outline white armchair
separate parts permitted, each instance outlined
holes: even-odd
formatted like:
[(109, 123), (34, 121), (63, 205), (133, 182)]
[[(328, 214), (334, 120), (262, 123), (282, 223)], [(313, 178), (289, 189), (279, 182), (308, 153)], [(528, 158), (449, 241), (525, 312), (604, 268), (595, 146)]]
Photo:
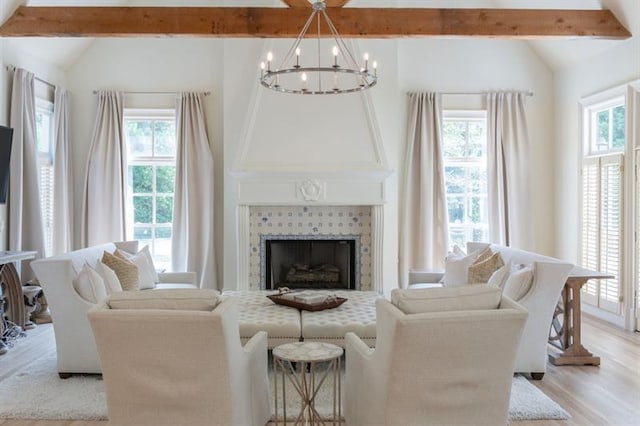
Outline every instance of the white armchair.
[[(392, 303), (382, 299), (377, 301), (377, 334), (376, 349), (371, 349), (353, 333), (346, 334), (346, 373), (344, 399), (345, 420), (349, 426), (436, 425), (505, 425), (507, 419), (515, 356), (521, 334), (528, 313), (516, 303), (498, 294), (499, 306), (494, 309), (484, 309), (406, 314)], [(452, 288), (404, 291), (457, 293), (466, 289)]]
[(267, 334), (260, 331), (242, 347), (241, 345), (234, 301), (225, 300), (212, 309), (184, 310), (183, 301), (160, 301), (160, 306), (139, 306), (136, 300), (119, 300), (126, 304), (116, 306), (114, 301), (107, 301), (89, 311), (89, 319), (95, 335), (106, 389), (109, 424), (115, 426), (170, 426), (179, 425), (202, 426), (264, 426), (270, 419), (270, 397), (267, 370)]

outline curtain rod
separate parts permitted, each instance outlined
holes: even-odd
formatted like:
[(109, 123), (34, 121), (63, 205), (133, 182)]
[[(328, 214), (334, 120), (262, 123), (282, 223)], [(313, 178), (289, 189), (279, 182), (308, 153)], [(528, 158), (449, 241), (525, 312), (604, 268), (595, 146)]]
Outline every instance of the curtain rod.
[[(443, 95), (486, 95), (492, 93), (498, 93), (502, 91), (483, 91), (481, 92), (433, 92)], [(534, 93), (530, 91), (526, 92), (516, 91), (505, 91), (503, 92), (510, 93), (521, 93), (525, 95), (525, 96), (529, 96), (533, 97)]]
[[(181, 93), (182, 92), (162, 91), (157, 92), (151, 91), (125, 91), (121, 93), (127, 94), (148, 95), (177, 95)], [(207, 92), (203, 92), (205, 96), (208, 96), (212, 93), (209, 91), (205, 91)], [(98, 94), (99, 92), (98, 90), (94, 90), (92, 94)]]
[[(47, 81), (37, 77), (38, 76), (34, 76), (34, 79), (54, 89), (57, 87), (55, 85)], [(12, 65), (7, 65), (6, 68), (9, 71), (14, 72), (16, 68), (16, 66)]]

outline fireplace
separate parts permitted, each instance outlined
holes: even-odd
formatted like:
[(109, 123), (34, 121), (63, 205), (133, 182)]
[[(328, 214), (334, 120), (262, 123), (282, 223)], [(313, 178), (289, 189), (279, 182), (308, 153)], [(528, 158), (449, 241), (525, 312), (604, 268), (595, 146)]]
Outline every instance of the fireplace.
[(303, 235), (299, 236), (283, 235), (265, 235), (262, 242), (264, 257), (262, 264), (264, 289), (275, 289), (280, 287), (314, 289), (339, 289), (354, 290), (360, 288), (359, 275), (359, 236), (338, 235), (333, 237), (324, 235)]

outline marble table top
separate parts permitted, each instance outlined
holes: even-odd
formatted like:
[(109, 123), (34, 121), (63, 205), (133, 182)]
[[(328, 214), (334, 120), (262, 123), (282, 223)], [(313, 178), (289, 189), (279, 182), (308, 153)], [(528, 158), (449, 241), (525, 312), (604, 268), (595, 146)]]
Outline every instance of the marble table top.
[(273, 350), (273, 355), (284, 360), (294, 362), (315, 362), (328, 361), (336, 358), (342, 355), (344, 349), (334, 344), (319, 342), (298, 342), (294, 343), (289, 343), (277, 346)]

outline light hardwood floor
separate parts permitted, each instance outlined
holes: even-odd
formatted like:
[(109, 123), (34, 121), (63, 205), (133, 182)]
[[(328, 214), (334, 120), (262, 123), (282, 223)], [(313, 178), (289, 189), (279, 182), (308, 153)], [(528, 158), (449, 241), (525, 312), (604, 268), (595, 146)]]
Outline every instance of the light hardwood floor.
[[(572, 366), (556, 367), (550, 364), (543, 380), (532, 382), (569, 412), (573, 418), (566, 421), (514, 421), (511, 425), (518, 426), (622, 425), (640, 426), (640, 334), (625, 331), (591, 317), (585, 316), (582, 323), (583, 327), (582, 333), (584, 346), (601, 357), (601, 366)], [(27, 339), (20, 339), (7, 355), (0, 356), (0, 387), (4, 380), (26, 365), (46, 354), (56, 350), (51, 325), (43, 325), (29, 331)], [(107, 426), (107, 421), (57, 421), (0, 419), (0, 426)]]

